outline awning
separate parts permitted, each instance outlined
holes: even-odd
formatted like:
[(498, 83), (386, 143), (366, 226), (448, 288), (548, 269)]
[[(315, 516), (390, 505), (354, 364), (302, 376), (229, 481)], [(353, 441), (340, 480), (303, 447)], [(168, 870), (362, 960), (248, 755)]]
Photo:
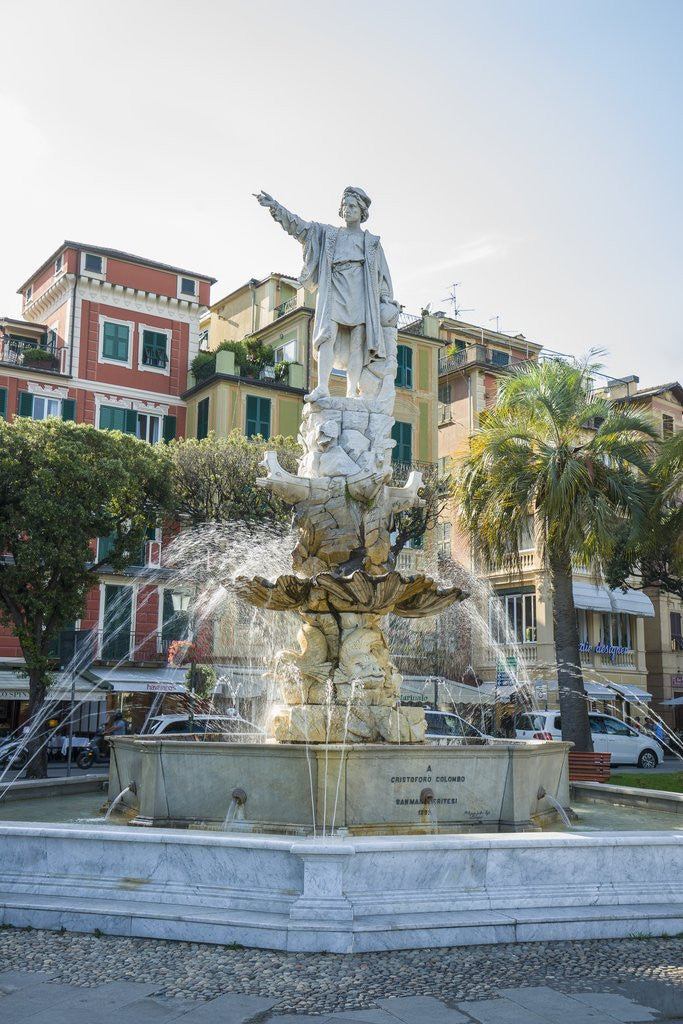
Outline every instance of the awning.
[(613, 700), (620, 695), (613, 689), (593, 681), (584, 680), (584, 689), (587, 697), (592, 700)]
[(609, 593), (614, 611), (627, 614), (644, 617), (653, 617), (655, 614), (653, 603), (647, 595), (641, 591), (637, 591), (629, 589), (625, 592), (619, 589), (611, 589)]
[(616, 683), (616, 682), (611, 685), (626, 701), (639, 703), (649, 703), (652, 699), (652, 695), (648, 692), (632, 684)]
[(683, 706), (683, 696), (663, 700), (659, 702), (661, 706)]
[(572, 585), (575, 608), (599, 611), (612, 612), (612, 606), (609, 589), (602, 585), (598, 585), (581, 581), (573, 581)]
[(580, 581), (573, 581), (572, 586), (575, 607), (588, 610), (621, 613), (644, 617), (653, 617), (655, 613), (653, 604), (649, 597), (641, 591), (628, 589), (624, 592), (620, 589), (611, 589), (603, 585)]
[(486, 683), (480, 687), (472, 686), (440, 676), (403, 676), (401, 687), (401, 695), (403, 699), (418, 700), (425, 703), (433, 702), (436, 690), (439, 701), (449, 701), (457, 705), (482, 705), (494, 703), (494, 695), (485, 689)]
[(83, 677), (101, 690), (117, 693), (188, 693), (185, 681), (186, 669), (164, 667), (145, 669), (112, 669), (91, 667), (82, 673)]
[[(0, 671), (0, 700), (10, 700), (29, 701), (29, 678), (16, 671)], [(74, 694), (78, 702), (87, 700), (98, 701), (104, 700), (105, 696), (95, 685), (79, 676), (75, 680)], [(71, 677), (62, 672), (55, 680), (49, 690), (48, 700), (70, 701), (72, 693)]]

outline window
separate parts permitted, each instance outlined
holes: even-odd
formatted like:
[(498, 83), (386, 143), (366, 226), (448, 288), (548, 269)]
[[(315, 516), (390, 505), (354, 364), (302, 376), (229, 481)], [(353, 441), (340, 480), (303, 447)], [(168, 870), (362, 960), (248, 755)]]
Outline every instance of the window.
[(143, 413), (138, 413), (137, 418), (136, 435), (138, 438), (153, 444), (157, 443), (160, 438), (160, 417)]
[(203, 439), (208, 436), (209, 428), (209, 401), (211, 400), (207, 397), (199, 402), (197, 408), (197, 439)]
[(91, 253), (85, 253), (84, 266), (85, 271), (88, 271), (99, 274), (103, 273), (103, 266), (102, 257)]
[(450, 469), (450, 457), (447, 456), (437, 458), (437, 475), (440, 480), (448, 476)]
[(519, 532), (519, 551), (535, 550), (535, 541), (534, 537), (535, 523), (533, 515), (527, 515), (526, 519)]
[(296, 361), (297, 353), (297, 343), (295, 338), (281, 345), (275, 349), (274, 359), (275, 363), (284, 362), (292, 362)]
[(629, 615), (622, 613), (603, 613), (601, 617), (601, 644), (627, 648), (631, 650), (631, 621)]
[(162, 606), (162, 641), (165, 649), (173, 640), (182, 640), (187, 638), (189, 634), (190, 616), (190, 596), (184, 593), (170, 590), (164, 590)]
[(412, 375), (413, 351), (409, 346), (399, 344), (397, 347), (397, 371), (395, 381), (396, 387), (412, 388), (413, 384)]
[(108, 406), (102, 405), (100, 409), (99, 425), (100, 429), (117, 430), (128, 433), (137, 434), (137, 414), (135, 410), (114, 406)]
[(672, 437), (674, 433), (674, 420), (672, 415), (662, 414), (662, 436), (664, 439)]
[(6, 419), (7, 409), (7, 400), (8, 388), (0, 388), (0, 419)]
[(590, 644), (589, 633), (589, 629), (588, 610), (581, 608), (576, 609), (577, 623), (580, 644)]
[(670, 612), (670, 622), (671, 632), (672, 650), (683, 650), (683, 640), (681, 618), (681, 613), (675, 612)]
[(440, 384), (438, 390), (438, 401), (444, 404), (450, 404), (452, 401), (452, 392), (451, 383)]
[(536, 600), (535, 593), (518, 593), (503, 595), (491, 599), (489, 609), (490, 629), (493, 640), (497, 643), (536, 643)]
[(32, 286), (29, 285), (26, 290), (25, 295), (25, 301), (26, 303), (30, 302), (32, 295)]
[(196, 293), (196, 282), (192, 279), (185, 277), (181, 277), (181, 294), (186, 295), (194, 296)]
[(102, 356), (107, 359), (119, 361), (126, 363), (128, 361), (129, 349), (129, 340), (130, 330), (128, 325), (106, 321), (103, 325)]
[(437, 551), (439, 556), (446, 558), (451, 558), (451, 544), (452, 524), (449, 522), (441, 522), (437, 524)]
[(141, 361), (144, 366), (165, 369), (167, 362), (167, 343), (168, 337), (165, 332), (157, 332), (146, 329), (142, 331), (142, 357)]
[(396, 421), (392, 429), (391, 436), (397, 442), (392, 452), (392, 462), (412, 463), (412, 425), (401, 421)]
[(604, 724), (606, 733), (612, 735), (625, 735), (629, 736), (633, 735), (633, 731), (625, 723), (613, 718), (608, 717), (602, 720)]
[(603, 717), (589, 715), (590, 732), (594, 734), (605, 734), (607, 731), (605, 722), (607, 721)]
[(510, 359), (509, 353), (493, 349), (491, 352), (491, 362), (497, 366), (505, 366), (509, 365)]
[(126, 586), (106, 585), (104, 596), (103, 629), (102, 636), (102, 659), (108, 661), (115, 661), (128, 660), (130, 654), (131, 640), (133, 588)]
[(256, 435), (261, 435), (266, 441), (270, 436), (270, 424), (271, 402), (270, 398), (265, 398), (249, 395), (248, 394), (246, 404), (246, 417), (245, 432), (247, 437), (252, 437)]
[(63, 264), (63, 256), (61, 253), (55, 260), (54, 269), (54, 273), (57, 274), (61, 271)]
[(36, 395), (33, 396), (32, 417), (35, 420), (42, 420), (51, 417), (61, 417), (61, 400)]

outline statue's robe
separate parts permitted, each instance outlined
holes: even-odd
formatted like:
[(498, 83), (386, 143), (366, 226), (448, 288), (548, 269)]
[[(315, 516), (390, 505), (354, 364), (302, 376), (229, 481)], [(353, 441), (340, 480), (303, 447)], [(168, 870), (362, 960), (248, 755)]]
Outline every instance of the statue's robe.
[[(332, 268), (337, 238), (340, 228), (316, 222), (307, 222), (278, 204), (270, 209), (274, 219), (290, 234), (303, 244), (304, 265), (299, 278), (301, 285), (318, 292), (313, 331), (313, 346), (316, 353), (322, 343), (331, 338)], [(363, 358), (363, 366), (387, 356), (384, 337), (380, 319), (380, 301), (393, 301), (393, 291), (389, 271), (379, 237), (363, 229), (365, 259), (363, 269), (365, 316), (365, 334)]]

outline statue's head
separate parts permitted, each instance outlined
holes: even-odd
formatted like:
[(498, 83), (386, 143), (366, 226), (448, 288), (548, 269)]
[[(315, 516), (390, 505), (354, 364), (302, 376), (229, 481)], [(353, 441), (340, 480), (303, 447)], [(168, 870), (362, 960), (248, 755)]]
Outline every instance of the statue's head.
[(369, 207), (371, 204), (371, 199), (364, 190), (358, 187), (348, 186), (344, 191), (341, 202), (339, 212), (339, 216), (348, 221), (350, 213), (351, 215), (351, 220), (356, 220), (355, 214), (357, 210), (360, 215), (360, 222), (365, 222), (369, 216)]

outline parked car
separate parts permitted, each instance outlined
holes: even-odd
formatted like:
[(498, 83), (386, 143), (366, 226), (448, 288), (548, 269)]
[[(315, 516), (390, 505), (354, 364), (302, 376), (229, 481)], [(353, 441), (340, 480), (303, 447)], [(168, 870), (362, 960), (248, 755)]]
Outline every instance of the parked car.
[(25, 745), (25, 739), (14, 735), (10, 735), (0, 743), (0, 766), (8, 765), (14, 770), (19, 770), (26, 766), (28, 759), (28, 751)]
[(491, 738), (471, 724), (454, 713), (426, 710), (425, 715), (427, 722), (427, 729), (424, 740), (442, 745), (454, 744), (464, 739), (486, 742)]
[(147, 734), (152, 735), (175, 734), (184, 734), (199, 735), (208, 733), (227, 734), (232, 738), (239, 739), (246, 742), (264, 742), (267, 736), (265, 730), (235, 713), (226, 715), (197, 714), (190, 718), (188, 714), (164, 715), (153, 717), (148, 724)]
[[(589, 719), (594, 749), (597, 753), (611, 753), (611, 764), (636, 764), (642, 768), (653, 768), (663, 761), (664, 753), (660, 744), (652, 737), (638, 731), (619, 719), (605, 714), (590, 712)], [(517, 738), (555, 740), (561, 739), (561, 717), (558, 711), (537, 711), (520, 714), (516, 716), (516, 734)]]

